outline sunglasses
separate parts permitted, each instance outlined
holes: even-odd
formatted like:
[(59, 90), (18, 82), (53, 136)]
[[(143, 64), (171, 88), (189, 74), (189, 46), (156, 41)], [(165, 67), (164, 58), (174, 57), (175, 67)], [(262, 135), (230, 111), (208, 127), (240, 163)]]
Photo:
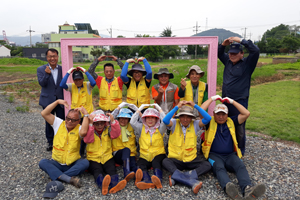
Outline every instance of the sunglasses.
[(68, 117), (67, 116), (65, 121), (71, 121), (71, 123), (76, 123), (74, 122), (81, 120), (79, 119), (73, 119)]
[(102, 126), (106, 124), (106, 122), (104, 121), (100, 121), (102, 122), (94, 122), (93, 125), (96, 126)]

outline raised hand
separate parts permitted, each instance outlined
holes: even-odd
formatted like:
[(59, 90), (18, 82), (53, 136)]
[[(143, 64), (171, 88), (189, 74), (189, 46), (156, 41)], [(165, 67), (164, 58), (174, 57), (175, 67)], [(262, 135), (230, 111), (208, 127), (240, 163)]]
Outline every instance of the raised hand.
[(114, 118), (112, 114), (110, 113), (105, 114), (110, 117), (110, 121), (113, 122), (114, 120)]
[(187, 84), (185, 80), (187, 79), (185, 78), (181, 78), (181, 82), (180, 82), (182, 90), (183, 88), (184, 90)]
[(186, 100), (185, 105), (190, 105), (192, 107), (196, 106), (194, 105), (196, 104), (192, 101), (187, 101)]
[(139, 110), (138, 109), (138, 107), (136, 105), (132, 104), (128, 104), (128, 107), (135, 111)]
[(80, 111), (83, 115), (87, 115), (88, 113), (84, 107), (82, 106), (77, 108), (76, 108), (73, 110)]
[(181, 101), (177, 104), (178, 108), (180, 108), (187, 103), (185, 102), (187, 101)]
[(116, 61), (117, 59), (117, 57), (116, 57), (112, 55), (113, 56), (107, 56), (108, 58), (112, 58), (113, 61)]
[(59, 102), (57, 103), (65, 106), (65, 108), (71, 109), (70, 108), (70, 107), (67, 101), (65, 100), (60, 99), (56, 101)]
[(137, 61), (137, 63), (144, 60), (146, 58), (144, 57), (139, 57)]
[(99, 63), (100, 62), (105, 60), (107, 56), (103, 55), (99, 57), (98, 58)]
[(75, 69), (82, 71), (83, 73), (87, 72), (85, 71), (87, 70), (82, 67), (79, 66)]
[(158, 91), (160, 93), (164, 93), (164, 90), (162, 86), (159, 86)]
[(127, 59), (126, 62), (129, 63), (136, 63), (134, 59), (130, 58), (132, 59)]
[(73, 73), (76, 69), (72, 67), (73, 68), (71, 68), (66, 72), (69, 74)]
[(227, 46), (231, 44), (232, 42), (233, 41), (229, 39), (231, 38), (228, 38), (224, 40), (222, 44), (223, 46)]
[(222, 99), (222, 103), (226, 102), (227, 103), (233, 104), (233, 102), (234, 100), (228, 97), (226, 97)]
[(218, 95), (215, 95), (210, 98), (214, 101), (218, 100), (222, 101), (222, 97)]
[(123, 102), (117, 107), (122, 108), (129, 105), (128, 103), (124, 102)]
[(149, 104), (143, 104), (137, 109), (140, 111), (142, 111), (145, 107), (149, 107), (151, 105)]
[(51, 74), (51, 70), (50, 70), (49, 66), (46, 66), (45, 72), (49, 74)]
[(156, 103), (150, 105), (153, 105), (156, 110), (160, 111), (161, 109), (161, 107)]

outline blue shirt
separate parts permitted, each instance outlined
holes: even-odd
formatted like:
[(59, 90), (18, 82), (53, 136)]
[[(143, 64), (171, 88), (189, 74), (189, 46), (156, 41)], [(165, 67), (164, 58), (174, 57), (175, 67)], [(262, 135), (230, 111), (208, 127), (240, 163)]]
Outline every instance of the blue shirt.
[(225, 46), (220, 44), (218, 48), (218, 57), (225, 67), (224, 69), (223, 76), (222, 97), (228, 97), (234, 99), (234, 100), (245, 99), (249, 97), (250, 84), (251, 80), (251, 76), (255, 69), (257, 62), (259, 58), (259, 48), (253, 44), (251, 40), (247, 40), (243, 39), (240, 44), (244, 45), (246, 49), (247, 48), (249, 52), (249, 56), (241, 60), (234, 65), (229, 59), (229, 55), (225, 53)]
[[(232, 153), (233, 151), (234, 153), (234, 146), (233, 142), (232, 137), (229, 130), (226, 122), (223, 124), (219, 124), (217, 125), (217, 129), (214, 140), (213, 141), (210, 152), (211, 152), (222, 155), (227, 155)], [(231, 117), (230, 117), (235, 125), (235, 127), (239, 125), (238, 120), (238, 115), (236, 115)], [(206, 124), (206, 129), (210, 128), (209, 127), (209, 123), (207, 126)]]

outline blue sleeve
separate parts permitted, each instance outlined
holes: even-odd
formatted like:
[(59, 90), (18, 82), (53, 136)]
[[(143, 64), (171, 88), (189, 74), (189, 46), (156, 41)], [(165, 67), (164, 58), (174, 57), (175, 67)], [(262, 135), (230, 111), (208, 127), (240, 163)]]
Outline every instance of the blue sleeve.
[(170, 121), (171, 119), (178, 109), (178, 106), (176, 106), (164, 117), (163, 122), (164, 124), (169, 125), (170, 123)]
[(225, 53), (225, 49), (226, 47), (221, 44), (218, 46), (218, 57), (223, 64), (225, 65), (229, 59), (229, 58), (228, 54)]
[(147, 72), (146, 76), (146, 80), (151, 80), (152, 78), (152, 71), (151, 67), (146, 58), (143, 60), (143, 61), (145, 68), (146, 72)]
[(66, 74), (63, 78), (60, 84), (60, 87), (66, 89), (67, 91), (68, 87), (66, 83), (68, 78), (70, 74), (68, 73), (66, 73)]
[(204, 125), (205, 125), (209, 123), (211, 119), (211, 117), (207, 112), (197, 105), (195, 105), (194, 108), (196, 108), (203, 117), (202, 122)]
[(94, 87), (96, 85), (96, 81), (95, 80), (92, 76), (87, 70), (85, 73), (89, 81), (91, 86)]
[(123, 82), (125, 83), (129, 82), (129, 78), (127, 76), (128, 69), (129, 63), (127, 62), (126, 61), (122, 69), (121, 74), (120, 76)]

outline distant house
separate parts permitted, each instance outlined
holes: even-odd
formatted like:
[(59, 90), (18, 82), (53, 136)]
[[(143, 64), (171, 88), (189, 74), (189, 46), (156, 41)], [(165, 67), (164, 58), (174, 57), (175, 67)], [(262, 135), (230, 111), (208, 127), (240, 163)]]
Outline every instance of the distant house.
[(11, 50), (6, 47), (2, 45), (0, 45), (0, 57), (11, 57)]
[(46, 54), (45, 54), (48, 49), (49, 48), (23, 48), (23, 57), (32, 58), (38, 59), (40, 60), (47, 61), (46, 56)]

